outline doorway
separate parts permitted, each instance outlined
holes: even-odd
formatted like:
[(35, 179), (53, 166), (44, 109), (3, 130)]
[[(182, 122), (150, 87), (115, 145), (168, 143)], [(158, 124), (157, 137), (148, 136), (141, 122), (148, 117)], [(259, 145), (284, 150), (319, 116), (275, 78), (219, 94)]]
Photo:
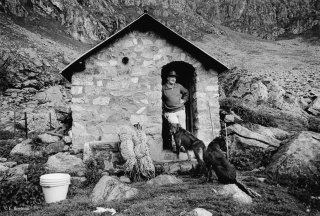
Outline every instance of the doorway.
[[(163, 66), (161, 71), (162, 85), (166, 84), (167, 75), (169, 71), (174, 70), (177, 74), (177, 80), (176, 82), (180, 84), (184, 87), (189, 91), (189, 100), (185, 103), (186, 121), (186, 129), (195, 135), (197, 135), (197, 107), (196, 94), (195, 96), (196, 90), (196, 77), (195, 68), (191, 64), (181, 61), (175, 61), (167, 64)], [(162, 129), (163, 149), (172, 149), (171, 141), (171, 137), (169, 131), (169, 124), (167, 120), (162, 116)]]

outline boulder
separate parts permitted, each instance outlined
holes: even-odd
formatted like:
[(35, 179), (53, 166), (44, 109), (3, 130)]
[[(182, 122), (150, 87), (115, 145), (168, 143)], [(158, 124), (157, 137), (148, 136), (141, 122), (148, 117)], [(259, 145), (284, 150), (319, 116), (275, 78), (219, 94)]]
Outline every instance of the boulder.
[(308, 109), (309, 112), (316, 116), (320, 116), (320, 97), (317, 97), (310, 105)]
[(10, 154), (11, 156), (15, 155), (32, 156), (36, 155), (40, 155), (40, 153), (32, 150), (32, 145), (30, 144), (32, 141), (31, 139), (27, 139), (18, 144), (11, 150)]
[(288, 138), (291, 134), (288, 132), (284, 130), (278, 128), (272, 127), (267, 127), (257, 124), (250, 123), (246, 123), (244, 124), (240, 124), (245, 127), (251, 131), (255, 132), (268, 137), (271, 137), (278, 140), (284, 140)]
[(9, 161), (11, 162), (5, 162), (1, 164), (7, 167), (11, 168), (17, 165), (17, 162), (13, 161)]
[(255, 146), (265, 148), (272, 146), (270, 147), (279, 147), (280, 143), (280, 141), (276, 139), (271, 136), (267, 136), (259, 133), (254, 132), (238, 124), (234, 124), (227, 127), (227, 131), (228, 135), (235, 135), (236, 138), (239, 142), (236, 143), (241, 143), (244, 145), (251, 146)]
[(8, 161), (7, 160), (7, 158), (4, 158), (0, 157), (0, 163)]
[(184, 214), (179, 214), (182, 216), (212, 216), (213, 214), (205, 209), (201, 208), (197, 208), (193, 210)]
[(252, 202), (252, 198), (243, 191), (236, 186), (238, 185), (232, 184), (228, 184), (223, 186), (222, 187), (218, 192), (219, 195), (227, 196), (231, 196), (235, 202), (242, 204), (251, 204)]
[(50, 172), (59, 172), (73, 174), (80, 176), (83, 176), (86, 168), (84, 164), (81, 159), (75, 156), (68, 153), (58, 153), (54, 155), (49, 157), (47, 162), (46, 165), (46, 169)]
[(175, 184), (179, 184), (183, 182), (182, 180), (177, 178), (177, 177), (170, 175), (160, 175), (148, 181), (146, 184), (150, 186), (157, 186), (166, 185)]
[(38, 135), (38, 136), (42, 143), (54, 143), (59, 141), (61, 139), (57, 136), (50, 135), (45, 133), (46, 134), (42, 134)]
[(274, 156), (272, 157), (271, 162), (268, 166), (266, 170), (270, 175), (271, 177), (280, 182), (285, 183), (295, 183), (300, 182), (300, 183), (305, 181), (312, 184), (319, 182), (320, 174), (319, 166), (320, 158), (320, 134), (318, 133), (307, 131), (302, 131), (291, 139), (282, 145)]
[(54, 153), (63, 152), (64, 150), (65, 145), (63, 141), (58, 141), (60, 142), (51, 143), (47, 146), (45, 147), (44, 152), (49, 155)]
[(104, 175), (99, 181), (94, 188), (92, 193), (90, 197), (92, 202), (95, 204), (112, 201), (119, 201), (131, 198), (137, 195), (138, 193), (138, 189), (130, 187), (125, 184), (120, 182), (118, 179), (108, 176)]
[(60, 88), (62, 87), (56, 86), (52, 86), (42, 92), (37, 93), (35, 96), (36, 99), (41, 101), (44, 102), (50, 102), (55, 106), (57, 106), (64, 105), (63, 94), (62, 95)]
[(119, 180), (124, 183), (131, 183), (131, 181), (128, 177), (124, 176), (121, 176)]
[(1, 164), (0, 165), (0, 180), (5, 174), (6, 176), (6, 174), (9, 169), (10, 168)]
[(15, 181), (13, 180), (21, 179), (25, 179), (25, 175), (27, 170), (29, 166), (29, 164), (22, 164), (18, 165), (14, 167), (9, 169), (8, 172), (8, 176), (9, 176), (8, 180)]

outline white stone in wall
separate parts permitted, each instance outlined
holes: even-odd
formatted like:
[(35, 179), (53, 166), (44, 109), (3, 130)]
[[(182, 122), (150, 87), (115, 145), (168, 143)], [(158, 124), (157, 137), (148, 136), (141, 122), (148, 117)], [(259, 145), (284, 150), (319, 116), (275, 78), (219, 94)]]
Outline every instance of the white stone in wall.
[(100, 95), (102, 91), (102, 89), (98, 87), (94, 86), (86, 86), (85, 89), (85, 95), (90, 96), (96, 95)]
[(147, 99), (144, 99), (140, 100), (140, 101), (145, 104), (149, 104), (148, 100)]
[(80, 104), (89, 103), (89, 99), (85, 97), (75, 98), (74, 96), (72, 99), (72, 103), (76, 103)]
[(161, 84), (157, 84), (156, 86), (155, 84), (154, 90), (157, 91), (161, 91), (162, 89), (162, 85)]
[(173, 48), (169, 47), (164, 47), (160, 49), (159, 49), (158, 53), (161, 54), (166, 54), (171, 53), (171, 49)]
[(139, 79), (138, 77), (132, 77), (131, 80), (131, 82), (136, 83), (138, 83)]
[(73, 95), (77, 95), (82, 94), (83, 86), (72, 86), (71, 89), (71, 94)]
[(143, 45), (153, 45), (153, 42), (151, 40), (144, 38), (142, 38), (142, 41)]
[(91, 75), (91, 77), (87, 75), (74, 75), (72, 78), (72, 84), (75, 85), (81, 85), (79, 86), (83, 85), (87, 86), (94, 85), (93, 81), (93, 77)]
[(161, 54), (157, 54), (153, 56), (153, 60), (155, 61), (161, 59), (163, 55)]
[(133, 42), (136, 46), (138, 43), (138, 42), (136, 38), (133, 38)]
[(106, 61), (102, 61), (104, 60), (100, 61), (95, 61), (95, 66), (98, 67), (108, 67), (111, 65)]
[(161, 94), (161, 91), (150, 91), (152, 92), (147, 92), (145, 93), (147, 97), (149, 102), (153, 103), (154, 102), (158, 102), (160, 98), (161, 101), (162, 92)]
[(102, 80), (98, 80), (97, 82), (97, 86), (101, 87), (102, 85), (103, 87), (103, 81)]
[(153, 53), (149, 52), (144, 52), (140, 55), (143, 57), (149, 59), (153, 59), (154, 55)]
[(74, 104), (71, 104), (71, 108), (72, 112), (77, 111), (85, 111), (85, 108), (82, 106)]
[(136, 113), (136, 114), (140, 114), (144, 112), (143, 111), (147, 108), (145, 107), (143, 107), (139, 109)]
[(134, 46), (134, 42), (130, 40), (126, 40), (123, 45), (124, 48), (128, 48)]
[(119, 63), (115, 60), (110, 60), (109, 63), (111, 66), (115, 66)]
[(181, 58), (179, 58), (183, 61), (185, 61), (186, 56), (183, 52), (181, 55)]
[(143, 67), (148, 67), (154, 63), (154, 61), (150, 61), (144, 60), (143, 63)]
[(139, 67), (137, 66), (132, 68), (132, 72), (131, 75), (134, 76), (144, 76), (148, 75), (149, 71), (147, 68), (143, 68), (139, 66)]
[(108, 105), (110, 101), (110, 97), (97, 97), (99, 98), (95, 98), (93, 101), (93, 104), (96, 105)]
[(144, 126), (148, 125), (148, 117), (145, 115), (131, 115), (130, 117), (130, 121), (132, 125), (139, 123), (140, 123), (140, 125), (144, 127)]
[(165, 40), (161, 39), (157, 39), (154, 44), (159, 47), (161, 47), (167, 42)]
[(113, 142), (118, 142), (120, 141), (119, 136), (119, 135), (115, 133), (116, 134), (102, 134), (101, 138), (103, 138), (100, 140), (104, 141)]
[(218, 85), (214, 85), (210, 86), (206, 86), (205, 90), (206, 88), (206, 91), (211, 92), (218, 91), (218, 87), (219, 89)]

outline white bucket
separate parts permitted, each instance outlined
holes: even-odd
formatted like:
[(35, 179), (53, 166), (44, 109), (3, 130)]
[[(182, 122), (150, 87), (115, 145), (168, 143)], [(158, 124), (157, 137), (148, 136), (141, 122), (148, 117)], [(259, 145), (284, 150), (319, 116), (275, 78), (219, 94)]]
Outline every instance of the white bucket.
[(67, 194), (69, 185), (70, 183), (70, 176), (69, 174), (61, 173), (51, 173), (53, 174), (48, 174), (40, 176), (40, 184), (42, 187), (46, 203), (51, 203), (60, 201), (66, 199)]

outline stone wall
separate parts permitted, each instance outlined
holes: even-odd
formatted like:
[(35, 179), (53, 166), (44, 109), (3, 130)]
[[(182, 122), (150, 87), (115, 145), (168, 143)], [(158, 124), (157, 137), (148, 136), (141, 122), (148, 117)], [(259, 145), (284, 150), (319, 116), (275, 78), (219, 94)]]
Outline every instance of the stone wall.
[[(151, 148), (153, 159), (161, 159), (162, 144), (161, 129), (162, 131), (161, 67), (173, 61), (183, 61), (192, 65), (196, 70), (196, 92), (195, 96), (197, 101), (197, 125), (198, 137), (208, 144), (220, 131), (218, 93), (218, 80), (217, 73), (212, 69), (206, 70), (199, 61), (189, 53), (163, 39), (151, 32), (143, 33), (135, 31), (119, 39), (114, 43), (93, 55), (86, 60), (86, 70), (79, 73), (75, 73), (72, 78), (72, 88), (73, 140), (73, 147), (77, 149), (83, 148), (85, 142), (97, 140), (118, 141), (117, 131), (120, 125), (140, 123), (146, 131)], [(209, 103), (214, 129), (214, 135), (212, 129), (208, 105)], [(128, 64), (123, 63), (124, 56), (129, 58)]]

